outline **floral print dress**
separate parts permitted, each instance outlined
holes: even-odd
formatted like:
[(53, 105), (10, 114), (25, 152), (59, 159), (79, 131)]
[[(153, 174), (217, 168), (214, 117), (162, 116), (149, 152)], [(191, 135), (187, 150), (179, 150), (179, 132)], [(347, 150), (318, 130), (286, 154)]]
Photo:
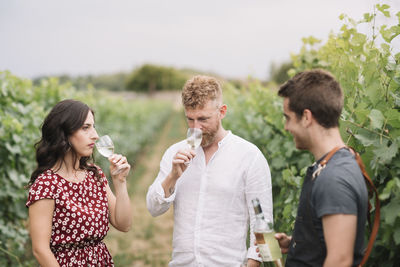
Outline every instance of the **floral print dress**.
[(108, 202), (106, 192), (107, 180), (103, 172), (99, 169), (102, 182), (97, 179), (92, 171), (86, 171), (86, 178), (81, 182), (77, 183), (69, 182), (51, 170), (47, 170), (39, 176), (31, 187), (26, 205), (28, 207), (36, 201), (43, 199), (54, 199), (55, 205), (52, 222), (52, 230), (50, 242), (50, 247), (60, 266), (114, 266), (111, 256), (106, 246), (102, 240), (106, 235), (109, 229), (109, 213)]

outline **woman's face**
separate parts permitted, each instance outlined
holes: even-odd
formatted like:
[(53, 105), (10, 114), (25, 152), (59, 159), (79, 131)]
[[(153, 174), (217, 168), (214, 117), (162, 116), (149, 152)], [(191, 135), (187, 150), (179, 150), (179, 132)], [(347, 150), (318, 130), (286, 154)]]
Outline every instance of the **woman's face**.
[(77, 154), (79, 158), (82, 157), (86, 157), (90, 156), (93, 152), (94, 146), (95, 146), (95, 142), (99, 137), (95, 128), (94, 123), (94, 118), (92, 112), (89, 111), (85, 121), (81, 128), (75, 132), (69, 137), (69, 141), (72, 147)]

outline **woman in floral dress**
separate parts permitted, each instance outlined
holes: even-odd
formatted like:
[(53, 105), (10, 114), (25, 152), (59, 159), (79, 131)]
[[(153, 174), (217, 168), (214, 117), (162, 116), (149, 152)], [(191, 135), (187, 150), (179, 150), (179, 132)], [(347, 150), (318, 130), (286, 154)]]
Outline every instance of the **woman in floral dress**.
[(109, 228), (109, 221), (117, 229), (125, 232), (130, 229), (132, 221), (130, 201), (127, 191), (126, 178), (130, 170), (130, 166), (125, 157), (115, 154), (109, 157), (111, 175), (115, 191), (115, 196), (109, 186), (106, 178), (101, 169), (90, 162), (95, 142), (98, 138), (94, 123), (94, 112), (85, 104), (75, 100), (64, 100), (55, 105), (44, 121), (42, 128), (42, 138), (36, 145), (36, 157), (38, 166), (31, 176), (28, 200), (26, 204), (29, 209), (29, 228), (32, 241), (33, 253), (41, 266), (114, 266), (112, 258), (103, 240)]

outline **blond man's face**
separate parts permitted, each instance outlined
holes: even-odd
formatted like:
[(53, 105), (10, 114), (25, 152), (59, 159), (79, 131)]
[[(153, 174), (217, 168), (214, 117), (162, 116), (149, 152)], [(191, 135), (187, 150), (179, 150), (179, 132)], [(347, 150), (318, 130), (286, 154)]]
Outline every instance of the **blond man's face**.
[(221, 121), (223, 117), (221, 113), (221, 109), (217, 102), (210, 99), (202, 108), (185, 108), (185, 113), (187, 120), (189, 128), (197, 128), (201, 129), (203, 133), (203, 137), (201, 145), (203, 147), (207, 147), (211, 145), (215, 140), (217, 134), (221, 126)]

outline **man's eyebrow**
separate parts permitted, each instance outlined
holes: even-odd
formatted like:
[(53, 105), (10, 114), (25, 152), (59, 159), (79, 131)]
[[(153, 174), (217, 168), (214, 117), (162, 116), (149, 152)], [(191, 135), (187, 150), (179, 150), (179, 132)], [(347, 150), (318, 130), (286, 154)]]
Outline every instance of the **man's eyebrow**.
[[(210, 116), (201, 116), (197, 117), (197, 119), (206, 119), (212, 117)], [(191, 119), (195, 119), (193, 118), (186, 115), (186, 118)]]

